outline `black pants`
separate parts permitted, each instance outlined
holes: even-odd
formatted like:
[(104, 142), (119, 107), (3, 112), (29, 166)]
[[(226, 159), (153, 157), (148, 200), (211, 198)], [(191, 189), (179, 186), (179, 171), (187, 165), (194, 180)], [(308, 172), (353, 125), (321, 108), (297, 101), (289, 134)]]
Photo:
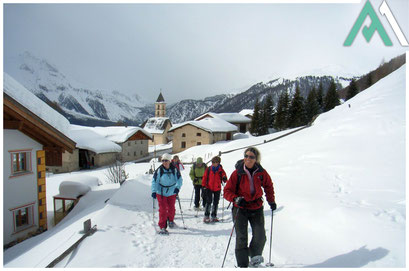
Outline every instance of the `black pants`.
[[(235, 250), (236, 260), (239, 267), (248, 267), (249, 263), (249, 257), (253, 257), (258, 255), (262, 255), (263, 250), (266, 240), (264, 217), (263, 208), (262, 206), (260, 209), (255, 210), (239, 209), (234, 206), (232, 210), (233, 215), (233, 219), (237, 213), (235, 228), (236, 232), (236, 243)], [(252, 238), (249, 246), (248, 244), (248, 223), (249, 221), (252, 229)]]
[(218, 204), (219, 204), (220, 197), (221, 191), (211, 191), (210, 189), (206, 189), (203, 196), (205, 201), (205, 216), (208, 217), (209, 217), (211, 211), (211, 217), (213, 218), (217, 217)]
[[(203, 199), (203, 192), (202, 187), (201, 185), (194, 185), (195, 195), (194, 205), (198, 208), (199, 207), (200, 199), (201, 193), (202, 195), (202, 199)], [(205, 205), (204, 200), (203, 200), (202, 201), (203, 208)]]

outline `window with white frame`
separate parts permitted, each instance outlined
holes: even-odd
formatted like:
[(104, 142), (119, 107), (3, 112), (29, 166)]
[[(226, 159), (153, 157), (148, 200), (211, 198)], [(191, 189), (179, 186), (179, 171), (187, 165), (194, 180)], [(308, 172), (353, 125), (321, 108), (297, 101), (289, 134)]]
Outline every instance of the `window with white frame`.
[(34, 203), (32, 203), (21, 207), (19, 207), (11, 210), (13, 214), (13, 216), (14, 232), (18, 232), (32, 226), (34, 223), (34, 217), (33, 219), (34, 211)]
[(24, 150), (20, 151), (10, 151), (11, 157), (11, 164), (12, 162), (11, 169), (11, 173), (12, 175), (16, 175), (25, 173), (30, 172), (32, 171), (31, 166), (31, 150)]

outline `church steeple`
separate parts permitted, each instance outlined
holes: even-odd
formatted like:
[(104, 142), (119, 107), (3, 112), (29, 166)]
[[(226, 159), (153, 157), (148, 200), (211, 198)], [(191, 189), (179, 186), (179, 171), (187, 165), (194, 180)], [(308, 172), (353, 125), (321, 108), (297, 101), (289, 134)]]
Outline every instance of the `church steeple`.
[(160, 90), (160, 93), (155, 104), (155, 117), (165, 117), (166, 113), (166, 104), (162, 94), (162, 90)]

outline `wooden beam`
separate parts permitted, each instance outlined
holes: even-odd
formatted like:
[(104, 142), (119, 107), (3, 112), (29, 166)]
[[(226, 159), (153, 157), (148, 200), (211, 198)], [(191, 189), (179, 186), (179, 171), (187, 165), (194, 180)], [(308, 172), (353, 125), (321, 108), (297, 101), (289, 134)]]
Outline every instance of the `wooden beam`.
[(22, 125), (22, 121), (18, 120), (4, 120), (3, 127), (5, 129), (20, 129)]
[[(3, 93), (3, 111), (7, 112), (7, 116), (12, 116), (13, 119), (21, 120), (24, 125), (21, 129), (22, 132), (27, 132), (31, 135), (31, 137), (44, 145), (59, 146), (72, 153), (76, 146), (75, 142), (66, 136), (56, 129), (23, 106), (16, 101), (5, 93)], [(35, 133), (25, 128), (26, 125), (31, 129), (35, 129)], [(36, 135), (37, 132), (42, 134), (40, 136)], [(51, 142), (47, 144), (48, 139)], [(45, 141), (42, 137), (45, 137)], [(46, 142), (44, 144), (41, 142)]]

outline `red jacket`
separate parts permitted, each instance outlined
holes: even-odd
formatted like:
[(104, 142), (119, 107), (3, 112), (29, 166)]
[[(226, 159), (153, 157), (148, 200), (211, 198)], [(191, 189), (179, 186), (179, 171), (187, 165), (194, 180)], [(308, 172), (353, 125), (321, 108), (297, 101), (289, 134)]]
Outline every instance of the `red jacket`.
[[(255, 191), (254, 195), (251, 195), (250, 190), (250, 184), (249, 179), (244, 169), (244, 163), (242, 159), (236, 163), (236, 170), (233, 172), (224, 188), (224, 198), (229, 201), (234, 203), (234, 206), (238, 207), (234, 202), (234, 198), (242, 196), (247, 203), (243, 208), (253, 210), (261, 208), (263, 205), (263, 193), (262, 186), (263, 188), (268, 202), (275, 202), (274, 187), (271, 179), (267, 171), (263, 169), (261, 165), (256, 163), (255, 165), (257, 168), (253, 175), (253, 180)], [(237, 193), (236, 188), (238, 177), (240, 174), (240, 181)]]
[(219, 169), (215, 172), (213, 172), (212, 168), (211, 170), (212, 166), (210, 166), (206, 169), (204, 174), (202, 178), (202, 187), (209, 189), (214, 192), (222, 190), (221, 189), (221, 184), (222, 180), (225, 184), (227, 180), (227, 176), (221, 165), (219, 165)]

